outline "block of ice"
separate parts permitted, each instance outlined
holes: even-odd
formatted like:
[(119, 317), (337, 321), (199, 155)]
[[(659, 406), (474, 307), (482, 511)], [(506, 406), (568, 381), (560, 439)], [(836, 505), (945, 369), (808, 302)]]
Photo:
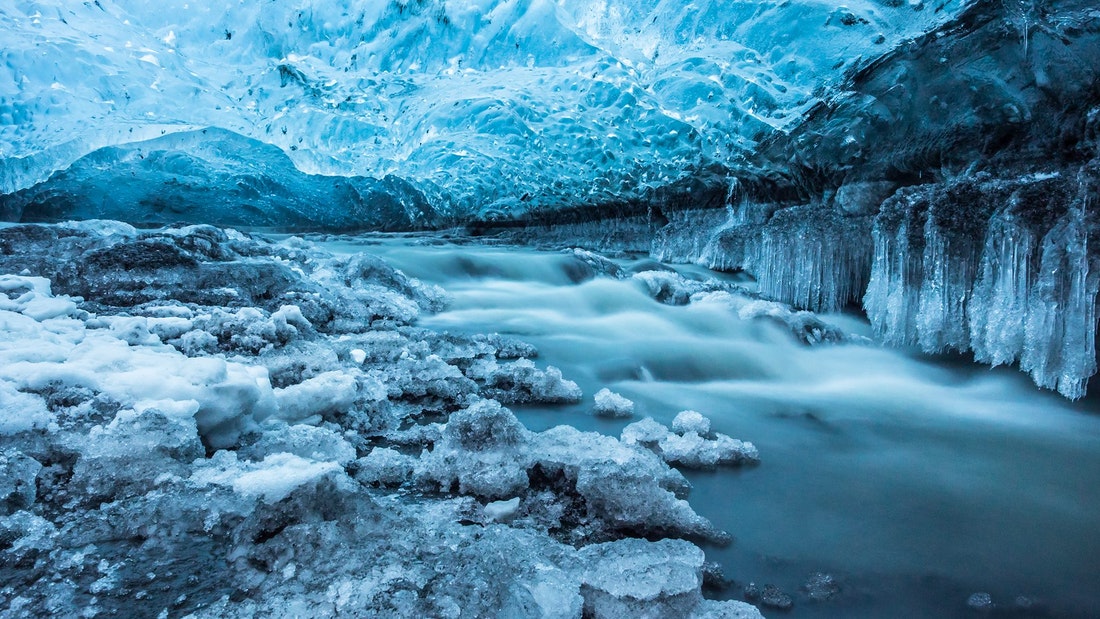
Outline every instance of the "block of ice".
[(514, 515), (519, 506), (520, 502), (519, 496), (508, 500), (490, 502), (485, 505), (484, 510), (486, 515), (493, 520), (503, 521)]
[(219, 451), (209, 460), (196, 467), (190, 478), (190, 483), (200, 486), (215, 484), (229, 487), (243, 496), (260, 498), (267, 503), (277, 503), (303, 485), (312, 484), (329, 475), (343, 475), (343, 468), (332, 462), (309, 460), (293, 454), (284, 453), (271, 455), (258, 462), (240, 462), (234, 452)]
[(358, 395), (358, 384), (353, 374), (336, 371), (321, 374), (294, 385), (273, 391), (278, 408), (277, 417), (290, 421), (297, 421), (316, 416), (348, 411)]
[(594, 616), (611, 617), (641, 616), (651, 613), (655, 616), (688, 616), (693, 608), (699, 603), (698, 592), (702, 582), (703, 553), (686, 542), (675, 540), (663, 540), (654, 544), (636, 539), (626, 539), (615, 542), (586, 546), (580, 553), (590, 566), (585, 574), (582, 592), (585, 598), (585, 610)]
[(691, 431), (701, 436), (709, 435), (710, 429), (710, 420), (705, 417), (699, 412), (691, 410), (686, 410), (677, 414), (673, 420), (671, 428), (674, 432), (682, 434)]
[(626, 418), (631, 417), (634, 413), (634, 402), (624, 397), (617, 393), (611, 392), (608, 388), (604, 388), (595, 394), (594, 398), (595, 404), (593, 410), (594, 415), (603, 417), (620, 418)]
[(721, 465), (753, 464), (759, 460), (759, 452), (752, 443), (735, 439), (720, 433), (710, 434), (710, 420), (695, 411), (683, 411), (677, 415), (673, 422), (673, 431), (649, 417), (628, 425), (622, 430), (621, 439), (624, 443), (641, 445), (653, 451), (668, 463), (690, 468), (711, 468)]

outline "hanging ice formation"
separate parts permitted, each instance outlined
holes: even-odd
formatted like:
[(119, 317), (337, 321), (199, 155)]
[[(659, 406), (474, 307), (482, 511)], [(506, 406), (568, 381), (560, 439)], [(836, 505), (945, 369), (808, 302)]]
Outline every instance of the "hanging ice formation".
[(1095, 244), (1095, 218), (1088, 211), (1087, 187), (1082, 186), (1080, 195), (1065, 195), (1065, 183), (1056, 178), (1028, 178), (1014, 183), (974, 180), (954, 189), (963, 196), (943, 191), (909, 192), (896, 196), (885, 204), (874, 229), (875, 259), (864, 305), (878, 335), (889, 344), (916, 345), (929, 352), (973, 350), (976, 360), (994, 365), (1018, 363), (1039, 384), (1075, 399), (1084, 395), (1088, 378), (1096, 372), (1096, 301), (1100, 280), (1100, 271)]

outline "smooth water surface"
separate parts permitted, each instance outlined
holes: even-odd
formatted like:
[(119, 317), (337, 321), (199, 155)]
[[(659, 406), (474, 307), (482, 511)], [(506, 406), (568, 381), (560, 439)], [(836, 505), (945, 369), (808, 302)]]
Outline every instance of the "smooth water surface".
[[(576, 260), (565, 254), (518, 248), (444, 244), (384, 237), (362, 244), (349, 241), (328, 243), (333, 251), (368, 251), (382, 256), (410, 275), (441, 286), (453, 297), (448, 310), (421, 320), (426, 327), (463, 332), (498, 332), (517, 336), (539, 347), (540, 363), (558, 366), (584, 389), (586, 401), (578, 406), (517, 409), (518, 416), (534, 431), (562, 424), (616, 435), (629, 420), (601, 420), (588, 414), (594, 392), (605, 386), (635, 401), (640, 414), (668, 424), (679, 410), (695, 409), (710, 417), (716, 431), (756, 443), (762, 456), (759, 467), (686, 473), (694, 487), (689, 499), (694, 508), (737, 539), (729, 548), (705, 548), (737, 584), (718, 595), (738, 597), (745, 582), (774, 583), (796, 599), (792, 617), (989, 617), (966, 606), (970, 594), (987, 591), (997, 605), (991, 616), (1100, 617), (1100, 406), (1095, 401), (1073, 404), (1037, 388), (1018, 371), (936, 360), (873, 345), (802, 345), (778, 326), (765, 321), (743, 321), (723, 306), (665, 306), (651, 299), (639, 282), (601, 277), (578, 282)], [(813, 601), (798, 590), (815, 571), (833, 575), (842, 592), (830, 601)], [(852, 317), (836, 315), (825, 318), (851, 332), (867, 333), (867, 326)], [(730, 277), (694, 267), (676, 267), (690, 277)], [(785, 614), (764, 608), (767, 616)]]

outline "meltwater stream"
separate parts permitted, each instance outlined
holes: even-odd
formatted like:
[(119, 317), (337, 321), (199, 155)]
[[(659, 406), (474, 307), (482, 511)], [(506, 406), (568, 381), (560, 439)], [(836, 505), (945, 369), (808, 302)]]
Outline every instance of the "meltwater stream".
[[(411, 276), (442, 286), (453, 299), (447, 311), (423, 319), (425, 326), (453, 331), (510, 333), (537, 346), (542, 364), (556, 365), (585, 391), (585, 402), (577, 406), (516, 408), (517, 415), (533, 431), (563, 424), (615, 435), (628, 423), (648, 415), (667, 425), (679, 410), (694, 409), (712, 418), (715, 430), (756, 444), (762, 463), (754, 468), (685, 473), (694, 487), (688, 500), (696, 510), (736, 538), (731, 547), (706, 547), (708, 559), (718, 561), (735, 584), (717, 596), (739, 597), (745, 583), (775, 584), (796, 598), (791, 617), (1098, 617), (1100, 607), (1100, 402), (1071, 403), (1038, 389), (1012, 369), (993, 370), (963, 362), (943, 362), (869, 344), (804, 346), (771, 322), (743, 321), (727, 309), (706, 305), (668, 306), (651, 299), (639, 282), (601, 277), (577, 282), (575, 259), (565, 254), (510, 247), (448, 244), (438, 240), (387, 237), (328, 243), (333, 251), (367, 251), (383, 256)], [(631, 420), (605, 420), (589, 415), (593, 394), (605, 386), (635, 401), (639, 413)], [(839, 596), (823, 602), (798, 593), (813, 573), (831, 574), (842, 587)], [(983, 613), (967, 606), (968, 597), (977, 592), (989, 593), (997, 607)], [(867, 331), (855, 318), (836, 315), (825, 318), (847, 331)], [(676, 267), (688, 277), (729, 277), (692, 267)], [(784, 613), (763, 608), (768, 617)], [(627, 269), (638, 261), (620, 260)]]

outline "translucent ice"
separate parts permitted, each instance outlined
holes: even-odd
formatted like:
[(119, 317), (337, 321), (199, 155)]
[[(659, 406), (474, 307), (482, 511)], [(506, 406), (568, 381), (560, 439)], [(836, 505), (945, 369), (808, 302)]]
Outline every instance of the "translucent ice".
[[(193, 130), (179, 139), (202, 142), (201, 129), (232, 132), (282, 150), (305, 173), (370, 177), (315, 196), (349, 196), (364, 209), (315, 205), (336, 219), (416, 211), (425, 200), (451, 210), (490, 217), (536, 206), (614, 201), (686, 176), (713, 163), (733, 163), (764, 134), (789, 127), (850, 69), (949, 19), (968, 3), (954, 0), (924, 12), (904, 4), (858, 0), (840, 8), (821, 2), (582, 2), (358, 2), (330, 7), (287, 0), (220, 5), (174, 0), (153, 5), (135, 0), (100, 0), (99, 4), (4, 1), (0, 8), (5, 58), (0, 105), (0, 193), (25, 188), (97, 149)], [(296, 209), (309, 202), (286, 192), (288, 175), (270, 175), (261, 167), (273, 159), (261, 144), (195, 159), (199, 146), (161, 149), (156, 174), (170, 184), (174, 173), (183, 197), (203, 190), (187, 173), (199, 170), (239, 206), (256, 205), (255, 219), (301, 216)], [(174, 201), (169, 190), (164, 201), (146, 209), (216, 209), (200, 200)], [(107, 148), (84, 163), (109, 166), (120, 154)], [(298, 178), (290, 183), (313, 188), (332, 181)], [(223, 163), (257, 171), (234, 176)], [(405, 191), (395, 176), (410, 180), (418, 190)], [(132, 192), (119, 173), (119, 195)]]

